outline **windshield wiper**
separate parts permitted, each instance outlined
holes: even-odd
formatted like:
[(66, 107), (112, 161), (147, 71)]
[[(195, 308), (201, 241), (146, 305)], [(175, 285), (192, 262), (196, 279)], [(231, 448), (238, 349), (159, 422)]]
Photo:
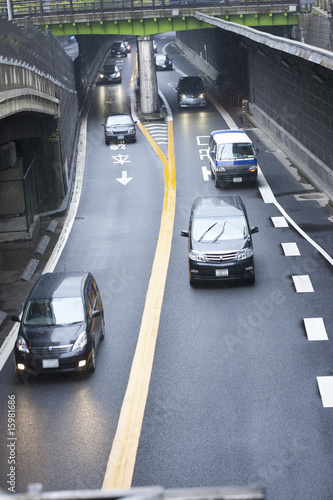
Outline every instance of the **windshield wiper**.
[(226, 222), (225, 220), (221, 231), (218, 235), (212, 242), (213, 243), (217, 241), (222, 235), (224, 232), (225, 227), (226, 223)]
[(216, 225), (217, 225), (217, 222), (216, 222), (206, 230), (198, 240), (199, 243), (207, 233)]

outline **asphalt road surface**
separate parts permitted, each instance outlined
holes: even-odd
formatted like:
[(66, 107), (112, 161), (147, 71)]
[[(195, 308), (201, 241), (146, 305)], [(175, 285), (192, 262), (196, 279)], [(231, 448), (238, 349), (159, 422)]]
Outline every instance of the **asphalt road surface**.
[[(282, 152), (257, 128), (245, 127), (259, 151), (260, 174), (257, 187), (236, 184), (225, 191), (216, 189), (210, 177), (205, 151), (209, 134), (214, 129), (243, 126), (235, 110), (224, 116), (210, 100), (204, 109), (177, 109), (175, 87), (181, 74), (199, 74), (198, 70), (172, 43), (171, 35), (155, 37), (160, 51), (164, 47), (173, 59), (175, 70), (158, 73), (159, 87), (171, 109), (173, 121), (174, 161), (165, 141), (165, 125), (153, 129), (150, 124), (145, 124), (162, 152), (154, 150), (139, 126), (136, 143), (118, 147), (105, 145), (101, 123), (109, 112), (130, 111), (129, 83), (134, 67), (134, 50), (122, 63), (123, 83), (96, 87), (88, 116), (85, 163), (80, 200), (70, 234), (55, 270), (90, 270), (100, 286), (105, 309), (106, 337), (97, 355), (97, 370), (91, 377), (79, 377), (74, 375), (40, 376), (20, 386), (14, 383), (14, 362), (11, 354), (1, 373), (1, 471), (0, 487), (7, 492), (11, 475), (17, 492), (25, 492), (30, 483), (42, 483), (44, 491), (102, 488), (109, 471), (123, 458), (110, 455), (122, 409), (131, 414), (131, 407), (125, 403), (128, 383), (144, 312), (155, 297), (147, 299), (150, 287), (164, 299), (161, 307), (152, 309), (147, 317), (158, 317), (156, 346), (146, 348), (153, 357), (151, 379), (149, 358), (134, 375), (148, 377), (149, 389), (147, 398), (136, 392), (144, 410), (143, 422), (135, 419), (134, 428), (125, 423), (126, 436), (121, 436), (120, 443), (129, 439), (129, 454), (134, 462), (133, 471), (123, 473), (133, 486), (159, 485), (169, 488), (264, 485), (268, 500), (333, 500), (332, 418), (333, 349), (332, 344), (332, 222), (325, 197), (299, 177)], [(256, 282), (254, 286), (236, 284), (194, 288), (189, 285), (186, 239), (180, 237), (180, 231), (187, 228), (191, 204), (196, 196), (215, 195), (225, 193), (239, 194), (246, 205), (251, 226), (259, 226), (259, 233), (254, 235)], [(169, 261), (167, 251), (168, 240), (161, 242), (160, 226), (165, 213), (166, 171), (162, 155), (169, 156), (168, 167), (176, 172), (176, 198)], [(168, 260), (165, 284), (152, 270), (157, 252)], [(15, 436), (9, 434), (8, 401), (15, 404)]]

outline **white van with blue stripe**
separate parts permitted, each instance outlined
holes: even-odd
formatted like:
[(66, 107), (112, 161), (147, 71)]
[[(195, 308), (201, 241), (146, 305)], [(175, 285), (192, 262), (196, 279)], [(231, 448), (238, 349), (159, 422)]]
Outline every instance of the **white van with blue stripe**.
[(208, 157), (210, 162), (211, 176), (215, 183), (215, 187), (221, 187), (226, 184), (233, 183), (252, 182), (257, 180), (257, 160), (256, 156), (258, 151), (254, 146), (251, 140), (245, 132), (241, 130), (216, 130), (211, 133), (209, 141), (209, 147), (207, 151)]

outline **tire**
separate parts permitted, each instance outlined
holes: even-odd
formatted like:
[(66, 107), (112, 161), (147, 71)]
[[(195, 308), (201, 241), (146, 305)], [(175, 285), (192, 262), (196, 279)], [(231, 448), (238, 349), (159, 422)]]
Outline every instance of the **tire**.
[(214, 181), (215, 179), (215, 188), (219, 189), (221, 187), (219, 182), (218, 181), (216, 177), (215, 177)]
[(247, 279), (247, 284), (251, 285), (252, 287), (255, 283), (255, 276), (253, 276)]
[(91, 351), (91, 363), (89, 368), (89, 372), (92, 373), (95, 371), (96, 367), (96, 356), (95, 345), (93, 341)]
[(210, 166), (211, 176), (212, 180), (215, 180), (215, 176), (216, 177), (214, 172), (213, 171), (212, 166), (211, 168), (211, 164)]

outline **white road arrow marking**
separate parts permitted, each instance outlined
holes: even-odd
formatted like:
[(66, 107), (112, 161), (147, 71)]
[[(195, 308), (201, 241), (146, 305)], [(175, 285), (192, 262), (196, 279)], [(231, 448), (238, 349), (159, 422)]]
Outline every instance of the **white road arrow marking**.
[(119, 154), (118, 156), (113, 156), (114, 162), (117, 163), (122, 164), (126, 163), (130, 163), (130, 160), (128, 160), (128, 155), (123, 155)]
[(122, 176), (121, 178), (117, 178), (115, 179), (124, 185), (124, 186), (134, 178), (132, 177), (127, 177), (127, 171), (122, 171)]

